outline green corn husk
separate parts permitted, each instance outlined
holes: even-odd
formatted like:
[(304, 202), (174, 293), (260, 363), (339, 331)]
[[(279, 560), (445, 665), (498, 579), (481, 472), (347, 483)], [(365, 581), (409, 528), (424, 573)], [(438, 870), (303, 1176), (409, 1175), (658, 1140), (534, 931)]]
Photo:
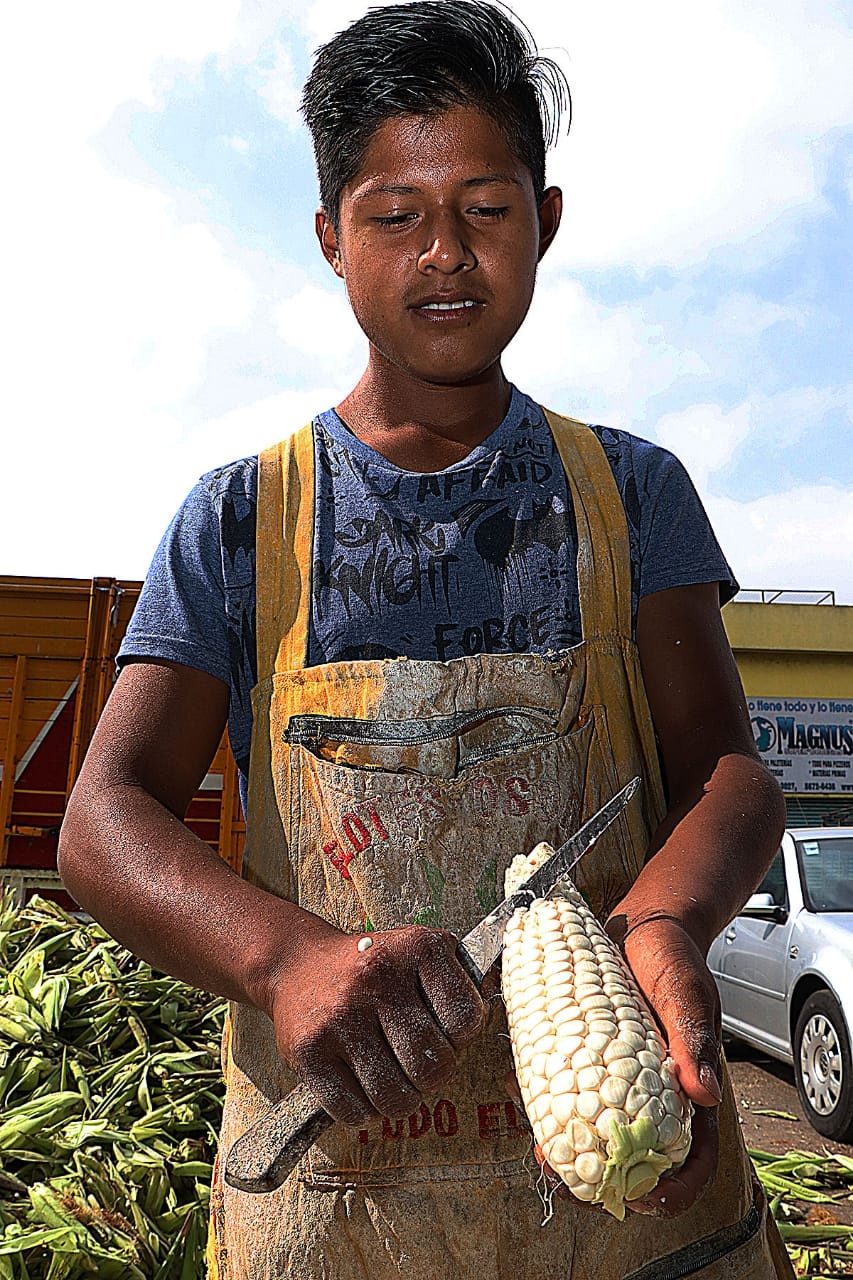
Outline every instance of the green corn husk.
[(158, 973), (134, 958), (93, 923), (76, 920), (54, 904), (34, 898), (22, 909), (0, 894), (0, 1280), (79, 1280), (96, 1275), (107, 1280), (182, 1280), (203, 1275), (211, 1172), (223, 1095), (218, 1055), (224, 1003)]
[[(819, 1204), (829, 1206), (853, 1199), (853, 1159), (838, 1153), (789, 1150), (783, 1157), (752, 1148), (749, 1153), (770, 1201), (771, 1208), (799, 1280), (828, 1280), (853, 1274), (853, 1226), (815, 1220), (815, 1210), (807, 1217), (808, 1206)], [(831, 1219), (835, 1216), (830, 1209), (825, 1215)]]

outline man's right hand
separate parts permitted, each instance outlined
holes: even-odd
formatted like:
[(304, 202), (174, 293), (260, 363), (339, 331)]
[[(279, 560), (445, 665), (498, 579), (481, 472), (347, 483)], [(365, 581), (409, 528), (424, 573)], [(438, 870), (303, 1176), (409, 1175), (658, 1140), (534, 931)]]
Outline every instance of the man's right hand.
[(413, 926), (367, 935), (372, 945), (359, 950), (360, 935), (346, 935), (316, 917), (306, 929), (297, 961), (291, 949), (285, 965), (271, 978), (267, 1011), (274, 1022), (280, 1053), (335, 1119), (349, 1125), (363, 1124), (378, 1114), (394, 1119), (408, 1115), (417, 1109), (421, 1094), (437, 1090), (454, 1074), (457, 1050), (473, 1042), (485, 1024), (485, 1009), (477, 989), (455, 958), (456, 939), (447, 931)]
[(394, 1119), (417, 1110), (420, 1092), (438, 1089), (453, 1073), (456, 1051), (476, 1037), (484, 1022), (484, 1007), (475, 987), (455, 958), (456, 940), (445, 931), (414, 926), (372, 935), (372, 947), (358, 951), (358, 936), (345, 935), (325, 921), (239, 877), (181, 821), (221, 739), (229, 707), (229, 686), (208, 674), (171, 662), (138, 662), (123, 669), (100, 722), (70, 802), (60, 842), (61, 872), (70, 892), (123, 943), (143, 959), (190, 984), (262, 1009), (274, 1022), (281, 1053), (336, 1119), (355, 1124), (379, 1113)]

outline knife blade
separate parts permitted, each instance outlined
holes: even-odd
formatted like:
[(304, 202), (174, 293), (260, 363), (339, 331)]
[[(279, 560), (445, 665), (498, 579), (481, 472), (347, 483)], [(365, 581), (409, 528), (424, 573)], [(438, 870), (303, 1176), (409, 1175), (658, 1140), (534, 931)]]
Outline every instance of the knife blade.
[(534, 898), (546, 896), (558, 882), (564, 879), (628, 804), (640, 785), (640, 777), (635, 777), (613, 797), (535, 871), (531, 876), (460, 940), (457, 946), (457, 958), (478, 986), (502, 950), (504, 927), (518, 906), (527, 906)]
[[(233, 1143), (227, 1155), (224, 1173), (225, 1181), (235, 1189), (255, 1194), (270, 1192), (281, 1186), (298, 1161), (335, 1121), (316, 1101), (308, 1086), (300, 1083)], [(641, 784), (637, 776), (613, 797), (524, 882), (457, 943), (456, 957), (478, 987), (502, 951), (504, 927), (517, 907), (529, 905), (534, 898), (546, 896), (572, 869), (624, 809)]]

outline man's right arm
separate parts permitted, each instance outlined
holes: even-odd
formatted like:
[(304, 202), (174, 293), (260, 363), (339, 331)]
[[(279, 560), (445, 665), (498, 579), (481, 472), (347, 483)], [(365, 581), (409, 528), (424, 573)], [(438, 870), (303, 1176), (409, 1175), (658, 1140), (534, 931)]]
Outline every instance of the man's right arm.
[(455, 1050), (476, 1037), (483, 1023), (483, 1003), (454, 956), (454, 939), (440, 930), (411, 927), (375, 934), (372, 948), (359, 952), (355, 939), (316, 916), (241, 879), (181, 821), (220, 741), (228, 710), (228, 686), (211, 675), (178, 664), (146, 661), (126, 665), (108, 702), (70, 800), (60, 838), (59, 869), (70, 894), (124, 945), (156, 967), (193, 985), (262, 1009), (274, 1021), (280, 1052), (334, 1116), (347, 1123), (361, 1123), (372, 1114), (405, 1115), (417, 1108), (420, 1093), (437, 1089), (454, 1072)]

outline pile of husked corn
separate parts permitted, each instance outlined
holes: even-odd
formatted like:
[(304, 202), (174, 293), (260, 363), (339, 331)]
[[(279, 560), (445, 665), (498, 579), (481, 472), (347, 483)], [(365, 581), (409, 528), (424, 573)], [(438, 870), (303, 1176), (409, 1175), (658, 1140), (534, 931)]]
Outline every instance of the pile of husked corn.
[[(680, 1166), (690, 1149), (692, 1105), (680, 1088), (666, 1048), (647, 1005), (621, 955), (574, 886), (565, 880), (552, 894), (514, 912), (506, 928), (503, 957), (503, 990), (518, 1081), (534, 1136), (548, 1162), (578, 1199), (600, 1204), (618, 1219), (624, 1219), (626, 1202), (650, 1192), (665, 1171)], [(554, 852), (550, 845), (540, 843), (529, 856), (518, 855), (506, 873), (508, 895)]]

